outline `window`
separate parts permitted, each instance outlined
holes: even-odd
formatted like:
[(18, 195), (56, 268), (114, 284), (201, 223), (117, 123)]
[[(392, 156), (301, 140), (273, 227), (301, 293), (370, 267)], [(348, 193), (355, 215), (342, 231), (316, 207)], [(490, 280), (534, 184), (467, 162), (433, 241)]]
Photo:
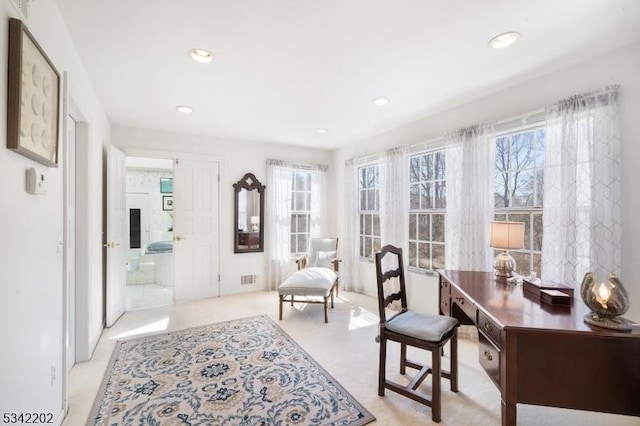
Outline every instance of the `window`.
[(409, 234), (409, 261), (408, 266), (423, 271), (432, 271), (445, 266), (445, 220), (446, 198), (446, 167), (444, 150), (422, 153), (410, 157), (409, 177), (410, 191)]
[(310, 233), (311, 211), (311, 174), (307, 171), (293, 171), (292, 187), (291, 208), (291, 229), (290, 233), (291, 249), (291, 254), (300, 254), (306, 252)]
[(359, 168), (359, 208), (360, 226), (359, 230), (360, 242), (360, 258), (374, 260), (374, 253), (381, 249), (380, 214), (379, 216), (380, 200), (380, 192), (379, 169), (378, 165), (372, 165)]
[(525, 222), (525, 240), (524, 249), (509, 251), (516, 261), (518, 272), (524, 275), (528, 275), (529, 271), (535, 271), (541, 277), (541, 259), (543, 228), (543, 217), (542, 213), (544, 186), (545, 131), (543, 127), (501, 135), (496, 138), (495, 155), (495, 220)]

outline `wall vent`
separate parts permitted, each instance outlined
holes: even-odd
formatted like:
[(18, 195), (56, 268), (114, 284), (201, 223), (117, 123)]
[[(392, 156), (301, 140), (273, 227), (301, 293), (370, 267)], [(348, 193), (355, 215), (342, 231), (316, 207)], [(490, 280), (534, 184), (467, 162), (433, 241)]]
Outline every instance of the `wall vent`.
[(255, 275), (242, 275), (241, 278), (241, 285), (244, 285), (255, 284), (257, 280), (257, 275), (253, 274)]

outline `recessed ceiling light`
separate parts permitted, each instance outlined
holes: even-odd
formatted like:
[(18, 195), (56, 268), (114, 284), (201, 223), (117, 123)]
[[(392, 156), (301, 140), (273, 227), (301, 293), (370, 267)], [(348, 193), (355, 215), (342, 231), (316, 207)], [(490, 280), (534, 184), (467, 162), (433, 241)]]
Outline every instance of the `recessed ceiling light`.
[(325, 134), (329, 131), (326, 129), (318, 129), (315, 131), (319, 134)]
[(213, 58), (213, 54), (210, 52), (206, 50), (202, 49), (191, 49), (189, 52), (190, 57), (194, 60), (201, 63), (208, 63), (212, 62)]
[(511, 45), (517, 41), (520, 36), (519, 32), (508, 32), (501, 34), (494, 37), (488, 42), (489, 46), (495, 49), (499, 49), (507, 47)]
[(176, 106), (176, 108), (179, 112), (186, 113), (191, 113), (193, 110), (193, 108), (188, 106), (182, 105), (178, 106)]
[(373, 100), (373, 104), (374, 104), (377, 106), (382, 106), (386, 105), (390, 102), (389, 99), (385, 98), (378, 98)]

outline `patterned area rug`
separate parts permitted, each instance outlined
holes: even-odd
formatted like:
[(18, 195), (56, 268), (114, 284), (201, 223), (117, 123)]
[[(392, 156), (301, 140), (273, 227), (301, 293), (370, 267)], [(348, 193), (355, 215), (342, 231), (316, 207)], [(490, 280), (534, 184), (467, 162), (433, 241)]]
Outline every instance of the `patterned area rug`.
[(116, 346), (87, 424), (92, 425), (247, 425), (364, 425), (376, 419), (365, 409), (277, 325), (265, 315), (234, 320), (158, 335), (118, 342)]

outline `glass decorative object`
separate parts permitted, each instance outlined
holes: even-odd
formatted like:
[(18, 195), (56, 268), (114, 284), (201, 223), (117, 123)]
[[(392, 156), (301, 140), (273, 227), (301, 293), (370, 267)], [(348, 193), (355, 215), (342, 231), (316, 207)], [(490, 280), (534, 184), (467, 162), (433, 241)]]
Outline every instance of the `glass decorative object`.
[(620, 315), (626, 313), (629, 307), (629, 298), (627, 293), (621, 282), (614, 273), (609, 273), (607, 282), (597, 283), (597, 279), (596, 274), (588, 271), (585, 275), (581, 285), (580, 292), (581, 297), (584, 302), (591, 310), (584, 318), (585, 323), (598, 327), (621, 331), (631, 331), (631, 323)]

